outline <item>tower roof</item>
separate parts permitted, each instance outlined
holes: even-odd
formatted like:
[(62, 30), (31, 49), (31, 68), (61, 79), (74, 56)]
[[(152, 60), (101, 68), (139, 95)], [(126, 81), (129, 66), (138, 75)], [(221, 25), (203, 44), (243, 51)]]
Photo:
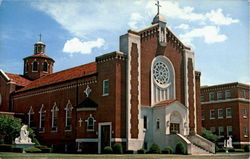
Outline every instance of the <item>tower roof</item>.
[(161, 22), (166, 23), (166, 21), (164, 17), (160, 14), (156, 14), (156, 15), (153, 20), (152, 23), (153, 24), (155, 24)]

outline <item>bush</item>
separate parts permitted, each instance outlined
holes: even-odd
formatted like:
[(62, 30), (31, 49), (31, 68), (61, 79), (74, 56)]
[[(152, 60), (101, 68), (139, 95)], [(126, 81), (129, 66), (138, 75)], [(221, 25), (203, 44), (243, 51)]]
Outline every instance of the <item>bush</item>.
[(185, 154), (185, 148), (183, 144), (184, 143), (179, 142), (176, 146), (175, 153), (178, 154)]
[(145, 154), (145, 149), (141, 148), (142, 149), (137, 150), (137, 153), (140, 154)]
[(246, 152), (250, 152), (249, 149), (250, 151), (250, 145), (246, 145), (245, 147), (244, 145), (244, 151)]
[(194, 136), (196, 134), (194, 130), (193, 132), (192, 129), (189, 133), (189, 135)]
[(52, 149), (50, 148), (42, 148), (40, 149), (42, 153), (51, 153), (52, 151)]
[(172, 154), (173, 153), (173, 149), (171, 147), (167, 147), (163, 149), (162, 152), (164, 154)]
[(36, 146), (41, 144), (39, 142), (36, 138), (33, 138), (32, 140), (33, 144), (34, 142)]
[(4, 144), (4, 139), (0, 139), (0, 144)]
[(107, 146), (105, 147), (104, 148), (104, 154), (111, 154), (113, 151), (112, 147), (108, 146)]
[(235, 152), (244, 152), (244, 149), (235, 149)]
[(23, 148), (15, 147), (13, 147), (12, 150), (12, 152), (18, 152), (22, 153), (23, 152)]
[(234, 148), (230, 148), (229, 147), (228, 152), (235, 152), (235, 149)]
[(157, 144), (153, 143), (150, 148), (148, 152), (148, 153), (157, 154), (161, 153), (159, 146)]
[(31, 153), (38, 153), (42, 151), (38, 148), (34, 147), (30, 147), (30, 148), (23, 149), (26, 151), (24, 152)]
[(12, 146), (8, 144), (3, 144), (1, 145), (0, 146), (0, 152), (11, 152), (12, 150)]
[(206, 128), (202, 128), (202, 137), (206, 138), (206, 139), (210, 140), (210, 141), (215, 143), (219, 138), (219, 136), (215, 135), (210, 131), (205, 129)]
[(169, 133), (173, 134), (177, 134), (177, 131), (173, 130)]
[(116, 154), (122, 154), (123, 152), (121, 144), (114, 144), (113, 147), (113, 152)]

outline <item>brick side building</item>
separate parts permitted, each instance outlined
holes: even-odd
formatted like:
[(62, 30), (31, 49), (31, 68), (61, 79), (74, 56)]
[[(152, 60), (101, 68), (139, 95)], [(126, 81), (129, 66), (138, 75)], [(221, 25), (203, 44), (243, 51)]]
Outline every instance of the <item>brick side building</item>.
[(222, 145), (225, 138), (231, 136), (233, 141), (233, 146), (237, 147), (241, 146), (242, 147), (245, 145), (250, 144), (249, 139), (249, 132), (250, 128), (249, 123), (250, 116), (249, 111), (250, 104), (249, 93), (249, 85), (235, 82), (236, 83), (230, 83), (218, 85), (210, 86), (205, 86), (201, 87), (201, 93), (202, 117), (202, 126), (216, 134), (221, 137), (218, 142)]
[[(45, 54), (45, 44), (41, 42), (36, 43), (34, 47), (34, 54), (24, 59), (24, 75), (14, 75), (1, 71), (0, 75), (1, 83), (0, 88), (3, 101), (0, 107), (1, 111), (12, 111), (32, 128), (36, 131), (38, 139), (44, 144), (51, 146), (56, 150), (101, 153), (104, 147), (119, 143), (123, 145), (124, 150), (131, 150), (135, 151), (143, 147), (147, 149), (155, 141), (162, 149), (168, 146), (174, 147), (179, 141), (184, 143), (189, 154), (193, 153), (194, 145), (188, 138), (189, 132), (201, 133), (199, 92), (200, 88), (200, 72), (195, 71), (195, 63), (194, 52), (183, 44), (166, 26), (166, 20), (158, 13), (149, 27), (139, 31), (130, 30), (120, 37), (120, 50), (105, 54), (96, 58), (94, 62), (54, 73), (53, 68), (54, 60)], [(171, 132), (177, 132), (176, 137), (171, 136)], [(201, 137), (197, 137), (197, 140), (206, 141)]]

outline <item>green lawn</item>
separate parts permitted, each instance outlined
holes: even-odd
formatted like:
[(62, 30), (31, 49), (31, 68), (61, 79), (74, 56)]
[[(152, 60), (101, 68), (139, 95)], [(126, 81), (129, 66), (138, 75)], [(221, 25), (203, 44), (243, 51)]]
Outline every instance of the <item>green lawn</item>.
[(221, 153), (214, 155), (207, 156), (201, 155), (202, 156), (194, 155), (174, 155), (154, 154), (134, 154), (114, 155), (116, 154), (108, 155), (94, 155), (74, 154), (57, 154), (53, 153), (39, 154), (32, 154), (28, 153), (24, 154), (20, 153), (14, 153), (0, 152), (0, 159), (118, 159), (116, 158), (123, 159), (226, 159), (230, 158), (237, 159), (248, 159), (249, 154), (247, 153), (233, 153), (229, 154)]

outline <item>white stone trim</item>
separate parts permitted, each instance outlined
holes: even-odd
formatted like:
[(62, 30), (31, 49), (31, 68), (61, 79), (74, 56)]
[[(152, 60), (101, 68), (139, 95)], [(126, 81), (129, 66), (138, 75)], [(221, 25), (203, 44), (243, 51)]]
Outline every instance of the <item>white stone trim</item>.
[[(109, 95), (110, 87), (109, 79), (106, 79), (102, 81), (102, 96), (108, 96)], [(108, 82), (108, 92), (104, 92), (105, 86), (105, 82)]]
[(127, 139), (125, 138), (113, 138), (112, 137), (111, 142), (127, 142)]
[(101, 151), (101, 126), (105, 125), (109, 125), (110, 127), (110, 147), (111, 145), (112, 131), (112, 122), (102, 122), (104, 123), (99, 123), (98, 126), (98, 152), (100, 155)]
[[(71, 112), (72, 113), (73, 107), (69, 99), (68, 102), (64, 109), (66, 111), (65, 114), (65, 128), (68, 126), (70, 126), (70, 129), (68, 131), (71, 131), (72, 127), (72, 125), (66, 125), (69, 123), (67, 123), (69, 112)], [(72, 121), (72, 114), (71, 115), (71, 123)], [(66, 131), (68, 130), (64, 130)]]
[[(42, 127), (42, 113), (46, 113), (46, 111), (44, 107), (44, 105), (43, 103), (39, 111), (39, 129), (43, 128)], [(39, 131), (40, 132), (44, 132), (45, 130), (45, 126), (44, 124), (43, 130)]]
[(250, 104), (250, 100), (249, 99), (237, 98), (233, 98), (231, 99), (217, 100), (213, 101), (203, 102), (200, 103), (203, 104), (213, 104), (217, 103), (230, 102), (238, 101), (239, 102), (249, 102)]
[(96, 108), (77, 108), (77, 111), (96, 111), (98, 109)]
[(28, 125), (30, 128), (31, 124), (30, 126), (31, 120), (31, 114), (35, 114), (34, 113), (32, 106), (31, 105), (28, 113)]
[(8, 82), (11, 80), (5, 73), (1, 68), (0, 71), (0, 72), (7, 81)]
[[(56, 128), (56, 129), (56, 130), (54, 130), (52, 131), (57, 131), (57, 130), (57, 126), (58, 127), (57, 125), (56, 127), (55, 126), (54, 123), (54, 119), (55, 113), (59, 111), (59, 107), (58, 109), (57, 105), (55, 101), (54, 104), (51, 110), (52, 115), (51, 120), (51, 127), (52, 129), (55, 127)], [(58, 116), (56, 117), (58, 118)], [(58, 123), (58, 119), (57, 120)]]
[(98, 142), (99, 141), (98, 138), (80, 138), (76, 139), (76, 142)]
[[(84, 121), (87, 123), (87, 128), (86, 126), (87, 130), (86, 128), (87, 132), (90, 132), (95, 130), (95, 123), (96, 121), (92, 115), (91, 113), (90, 115), (87, 119), (87, 120)], [(92, 118), (93, 120), (93, 129), (88, 129), (89, 123), (89, 119)]]

